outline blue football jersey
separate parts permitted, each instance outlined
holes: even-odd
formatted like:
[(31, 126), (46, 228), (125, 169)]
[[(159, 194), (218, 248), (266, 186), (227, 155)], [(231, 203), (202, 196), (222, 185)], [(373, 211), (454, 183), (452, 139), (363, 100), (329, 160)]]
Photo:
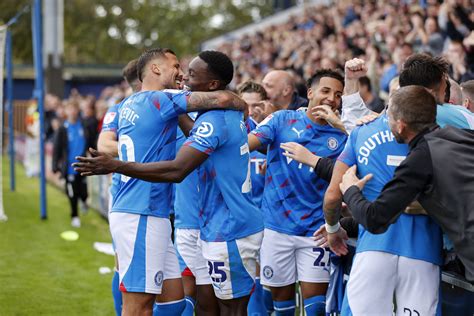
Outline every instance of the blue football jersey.
[[(256, 150), (250, 152), (251, 175), (252, 189), (252, 199), (258, 208), (260, 208), (262, 199), (265, 182), (265, 175), (261, 173), (266, 161), (266, 155), (263, 154)], [(249, 117), (245, 122), (247, 129), (248, 134), (257, 127), (257, 123), (253, 119)]]
[(69, 175), (73, 175), (77, 174), (71, 164), (78, 161), (74, 157), (83, 155), (86, 149), (86, 142), (84, 133), (84, 129), (81, 121), (79, 119), (74, 123), (67, 121), (64, 122), (64, 127), (66, 128), (68, 139), (68, 154), (67, 167), (68, 165), (67, 174)]
[[(387, 116), (383, 115), (371, 123), (355, 128), (350, 135), (343, 152), (338, 159), (349, 166), (356, 165), (359, 177), (372, 173), (373, 177), (365, 186), (362, 193), (368, 200), (373, 201), (378, 197), (384, 186), (393, 176), (395, 169), (405, 158), (408, 153), (408, 145), (397, 143), (389, 128)], [(394, 224), (390, 225), (387, 231), (382, 234), (372, 234), (359, 225), (359, 235), (356, 252), (369, 251), (381, 251), (415, 259), (426, 261), (439, 265), (441, 264), (441, 255), (442, 241), (440, 228), (430, 217), (423, 215), (409, 215), (403, 213)]]
[(266, 119), (252, 132), (260, 141), (264, 145), (268, 145), (267, 154), (267, 165), (265, 185), (261, 207), (264, 215), (265, 227), (285, 234), (300, 236), (310, 236), (324, 223), (324, 219), (322, 207), (323, 199), (328, 183), (317, 176), (312, 168), (284, 156), (279, 144), (287, 142), (295, 142), (304, 146), (312, 152), (323, 157), (336, 158), (342, 150), (347, 137), (344, 133), (328, 125), (320, 125), (311, 121), (304, 112), (296, 111), (278, 111)]
[(450, 126), (463, 129), (474, 129), (474, 114), (462, 106), (449, 104), (445, 104), (441, 105), (437, 105), (437, 113), (436, 118), (437, 124), (441, 127)]
[[(200, 208), (198, 203), (199, 199), (198, 184), (198, 177), (197, 170), (194, 170), (180, 183), (175, 184), (175, 190), (174, 209), (175, 215), (174, 224), (175, 228), (188, 229), (199, 229), (199, 222), (198, 217)], [(177, 136), (176, 149), (178, 152), (185, 141), (186, 137), (178, 127)]]
[[(113, 106), (109, 107), (104, 117), (102, 125), (101, 132), (105, 132), (109, 131), (112, 132), (117, 133), (118, 129), (118, 104), (114, 104)], [(112, 175), (112, 179), (109, 192), (110, 192), (112, 199), (115, 195), (118, 189), (120, 178), (120, 174), (115, 173)]]
[(207, 111), (198, 116), (190, 136), (185, 144), (210, 156), (198, 169), (200, 202), (199, 220), (201, 232), (200, 239), (210, 242), (230, 241), (248, 236), (263, 230), (263, 221), (260, 212), (251, 199), (251, 185), (249, 165), (249, 149), (247, 141), (247, 131), (240, 111), (222, 110), (218, 111)]
[[(119, 152), (119, 159), (123, 161), (132, 161), (141, 163), (154, 162), (174, 159), (176, 152), (176, 134), (179, 114), (186, 113), (187, 99), (191, 92), (172, 90), (146, 91), (136, 93), (125, 99), (119, 106), (119, 126), (118, 130)], [(153, 183), (121, 175), (120, 184), (112, 205), (112, 212), (123, 212), (168, 218), (171, 209), (172, 183)]]

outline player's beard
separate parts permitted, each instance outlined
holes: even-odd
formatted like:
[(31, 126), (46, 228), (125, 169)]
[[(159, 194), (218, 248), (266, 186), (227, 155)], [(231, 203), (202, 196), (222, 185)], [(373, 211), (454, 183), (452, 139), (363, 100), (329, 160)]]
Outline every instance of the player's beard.
[(392, 135), (393, 134), (395, 139), (397, 142), (398, 143), (405, 143), (405, 142), (401, 135), (395, 131), (392, 131)]

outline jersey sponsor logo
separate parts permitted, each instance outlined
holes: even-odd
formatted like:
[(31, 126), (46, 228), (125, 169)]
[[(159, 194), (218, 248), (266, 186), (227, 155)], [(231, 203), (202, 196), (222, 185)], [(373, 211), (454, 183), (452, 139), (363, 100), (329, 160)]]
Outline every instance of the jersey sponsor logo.
[(198, 136), (203, 137), (208, 137), (213, 134), (213, 129), (214, 129), (212, 124), (208, 122), (202, 122), (200, 126), (197, 129), (195, 134)]
[(163, 271), (159, 270), (161, 271), (159, 271), (155, 274), (154, 281), (157, 286), (160, 287), (162, 286), (164, 278)]
[(305, 130), (298, 130), (294, 127), (293, 126), (292, 131), (294, 131), (297, 135), (299, 139), (301, 135), (304, 131)]
[(330, 150), (335, 150), (337, 149), (339, 144), (336, 138), (333, 137), (329, 137), (327, 141), (327, 145)]
[(266, 279), (270, 279), (272, 278), (274, 273), (272, 268), (269, 266), (265, 266), (263, 269), (263, 275)]
[(113, 122), (115, 118), (117, 113), (115, 112), (108, 112), (110, 113), (106, 113), (105, 118), (104, 116), (103, 124), (109, 124)]
[(387, 160), (386, 164), (389, 166), (393, 166), (398, 167), (401, 163), (406, 157), (406, 156), (388, 155), (387, 156)]

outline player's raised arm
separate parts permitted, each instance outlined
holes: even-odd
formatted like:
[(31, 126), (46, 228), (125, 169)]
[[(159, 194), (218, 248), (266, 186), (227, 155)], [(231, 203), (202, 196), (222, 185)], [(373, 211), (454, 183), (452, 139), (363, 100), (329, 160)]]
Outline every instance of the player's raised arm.
[(239, 96), (234, 93), (230, 91), (224, 90), (217, 90), (219, 91), (205, 92), (192, 92), (189, 97), (187, 101), (187, 105), (186, 110), (188, 112), (200, 111), (214, 109), (228, 109), (241, 111), (245, 111), (248, 106), (246, 102), (242, 100)]
[(209, 156), (189, 146), (183, 146), (179, 151), (175, 159), (171, 161), (166, 161), (147, 163), (127, 162), (114, 159), (110, 155), (90, 149), (91, 157), (77, 157), (78, 163), (73, 164), (75, 170), (85, 176), (113, 173), (119, 173), (130, 177), (152, 182), (174, 182), (179, 183), (193, 170), (205, 161)]

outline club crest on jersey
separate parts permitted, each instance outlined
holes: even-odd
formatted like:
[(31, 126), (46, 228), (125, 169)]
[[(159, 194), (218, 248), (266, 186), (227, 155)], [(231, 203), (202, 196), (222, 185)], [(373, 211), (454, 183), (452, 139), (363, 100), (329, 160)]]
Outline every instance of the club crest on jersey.
[(266, 279), (270, 279), (272, 278), (274, 273), (272, 268), (269, 266), (265, 266), (263, 269), (263, 274)]
[(115, 118), (117, 113), (115, 112), (110, 112), (106, 114), (103, 121), (103, 124), (109, 124), (113, 122), (114, 118)]
[(337, 149), (339, 144), (338, 143), (337, 139), (333, 138), (335, 137), (329, 137), (327, 141), (327, 145), (330, 150), (335, 150)]
[(158, 287), (161, 287), (163, 283), (163, 271), (158, 271), (155, 275), (154, 279), (155, 283)]
[(202, 122), (200, 126), (197, 129), (195, 134), (198, 136), (202, 137), (206, 137), (210, 136), (213, 132), (213, 125), (210, 123), (206, 122)]

